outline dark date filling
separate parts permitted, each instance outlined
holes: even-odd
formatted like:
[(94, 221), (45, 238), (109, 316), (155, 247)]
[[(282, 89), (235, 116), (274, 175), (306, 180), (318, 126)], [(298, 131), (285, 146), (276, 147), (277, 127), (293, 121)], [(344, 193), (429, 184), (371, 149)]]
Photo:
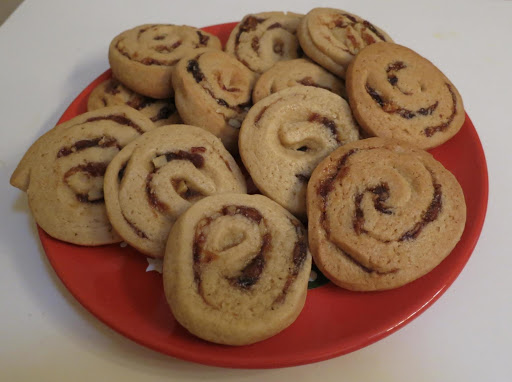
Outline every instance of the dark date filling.
[(302, 85), (307, 86), (315, 87), (325, 89), (331, 91), (333, 90), (329, 87), (320, 85), (321, 84), (316, 83), (312, 77), (310, 76), (308, 76), (296, 81), (298, 83)]
[(410, 110), (399, 106), (390, 101), (386, 101), (380, 96), (378, 92), (367, 84), (365, 86), (367, 92), (374, 101), (379, 104), (383, 111), (389, 114), (397, 114), (401, 117), (405, 119), (411, 119), (418, 115), (424, 116), (431, 115), (436, 109), (438, 105), (438, 101), (431, 105), (425, 108), (421, 108), (415, 111)]
[(107, 116), (100, 116), (88, 118), (85, 122), (85, 123), (90, 122), (94, 122), (104, 120), (109, 120), (121, 125), (124, 125), (132, 128), (138, 132), (140, 134), (144, 134), (145, 131), (139, 126), (131, 120), (128, 118), (122, 115), (111, 115)]
[(427, 210), (423, 213), (421, 221), (417, 222), (412, 229), (403, 234), (399, 239), (399, 241), (406, 241), (416, 239), (419, 235), (424, 227), (429, 223), (436, 220), (442, 208), (442, 196), (441, 185), (434, 183), (434, 195), (430, 205)]
[[(154, 104), (157, 100), (137, 94), (134, 94), (132, 98), (125, 102), (126, 105), (131, 107), (139, 111)], [(174, 105), (174, 100), (170, 99), (168, 105), (161, 107), (156, 115), (150, 118), (152, 122), (156, 122), (163, 119), (166, 119), (176, 111), (176, 107)], [(112, 79), (112, 81), (110, 81), (105, 89), (105, 93), (114, 96), (120, 93), (120, 83), (116, 80)], [(103, 103), (106, 107), (109, 104), (105, 98), (102, 98)]]
[(292, 224), (295, 228), (297, 240), (294, 246), (292, 261), (293, 262), (293, 266), (284, 286), (281, 294), (275, 299), (274, 304), (278, 304), (284, 302), (287, 293), (289, 288), (293, 283), (297, 277), (302, 268), (307, 257), (308, 245), (306, 236), (304, 228), (295, 220), (289, 219)]
[[(64, 181), (68, 184), (68, 179), (72, 176), (78, 173), (83, 173), (90, 177), (103, 177), (105, 173), (108, 163), (100, 162), (89, 162), (89, 163), (76, 166), (69, 169), (64, 175)], [(74, 193), (78, 201), (84, 203), (92, 203), (90, 204), (103, 203), (104, 201), (103, 194), (99, 197), (91, 199), (88, 194), (78, 193)]]
[[(321, 199), (321, 210), (320, 223), (328, 239), (331, 233), (327, 215), (327, 205), (329, 193), (333, 190), (335, 181), (340, 183), (349, 171), (349, 167), (347, 163), (350, 157), (359, 151), (358, 149), (352, 149), (342, 156), (338, 162), (335, 170), (319, 183), (316, 190), (318, 195)], [(354, 232), (358, 235), (369, 233), (364, 228), (365, 219), (361, 204), (364, 193), (365, 192), (371, 192), (375, 209), (384, 214), (388, 215), (393, 214), (393, 210), (385, 205), (386, 200), (390, 197), (390, 189), (386, 182), (373, 187), (369, 187), (363, 192), (355, 195), (354, 200), (355, 207), (352, 221)], [(432, 200), (427, 210), (423, 213), (420, 221), (415, 224), (412, 228), (399, 237), (398, 242), (407, 241), (416, 239), (427, 224), (436, 220), (442, 208), (442, 196), (441, 185), (433, 181), (434, 193)], [(382, 275), (396, 272), (398, 270), (392, 270), (388, 272), (381, 272), (370, 268), (362, 264), (349, 253), (340, 249), (343, 254), (355, 264), (367, 273), (374, 273)], [(387, 243), (390, 241), (383, 241)]]
[(153, 48), (153, 49), (159, 53), (169, 53), (178, 48), (182, 43), (181, 39), (173, 44), (169, 45), (158, 45)]
[[(160, 60), (153, 58), (149, 57), (145, 57), (140, 59), (136, 59), (130, 55), (127, 51), (119, 46), (120, 40), (116, 44), (115, 49), (122, 55), (130, 60), (132, 60), (144, 65), (151, 66), (153, 65), (158, 66), (172, 66), (179, 62), (179, 59), (169, 60)], [(159, 45), (160, 49), (162, 54), (165, 50), (170, 50), (172, 46)], [(155, 49), (157, 52), (159, 51)]]
[[(196, 32), (199, 38), (199, 45), (202, 46), (207, 46), (208, 42), (210, 38), (209, 36), (204, 34), (200, 31), (198, 31)], [(197, 47), (199, 47), (198, 45)]]
[[(432, 115), (437, 108), (440, 101), (437, 101), (433, 104), (426, 107), (423, 107), (415, 111), (412, 111), (398, 106), (391, 102), (383, 100), (383, 99), (375, 89), (374, 89), (367, 84), (365, 86), (367, 92), (374, 101), (379, 104), (383, 111), (390, 114), (397, 114), (405, 119), (411, 119), (420, 116)], [(455, 94), (450, 85), (446, 83), (447, 88), (451, 95), (452, 101), (452, 110), (450, 115), (446, 121), (438, 125), (425, 128), (423, 131), (426, 136), (429, 137), (433, 136), (436, 132), (443, 131), (451, 124), (456, 114), (456, 108), (457, 102)]]
[[(308, 122), (318, 123), (322, 125), (329, 130), (332, 135), (335, 139), (337, 143), (341, 143), (341, 141), (337, 130), (337, 126), (335, 122), (328, 118), (317, 113), (311, 113), (308, 118)], [(259, 112), (254, 119), (254, 124), (258, 125), (260, 121), (270, 106), (271, 106), (280, 100), (276, 100), (271, 104), (264, 107)], [(310, 149), (306, 146), (302, 146), (296, 150), (306, 152)]]
[(336, 125), (334, 121), (324, 116), (322, 116), (316, 113), (312, 113), (308, 119), (309, 122), (314, 122), (322, 124), (325, 127), (329, 130), (334, 137), (338, 143), (341, 143), (340, 138), (336, 129)]
[(396, 75), (397, 72), (406, 68), (408, 67), (401, 61), (396, 61), (388, 65), (388, 66), (386, 70), (388, 82), (395, 88), (397, 89), (405, 95), (411, 95), (411, 93), (403, 90), (398, 86), (398, 78)]
[[(346, 36), (355, 50), (346, 49), (342, 49), (348, 53), (354, 54), (365, 46), (377, 42), (374, 36), (375, 36), (381, 41), (387, 41), (383, 34), (378, 31), (376, 27), (369, 22), (365, 20), (361, 22), (354, 17), (348, 14), (341, 14), (335, 19), (324, 25), (330, 28), (332, 24), (335, 28), (346, 29)], [(365, 44), (366, 45), (361, 46), (354, 35), (351, 33), (351, 29), (355, 29), (356, 25), (363, 25), (359, 33)], [(351, 21), (350, 22), (346, 22), (345, 18)], [(372, 34), (368, 34), (369, 30)]]
[(447, 88), (450, 93), (452, 100), (452, 108), (451, 113), (447, 120), (435, 126), (431, 126), (424, 129), (424, 132), (427, 137), (432, 137), (436, 132), (441, 132), (447, 129), (453, 121), (457, 112), (457, 101), (456, 96), (450, 84), (446, 83)]
[(81, 140), (76, 142), (70, 146), (61, 148), (57, 154), (57, 158), (65, 157), (73, 153), (77, 152), (93, 147), (99, 147), (104, 148), (111, 147), (115, 147), (119, 150), (121, 150), (121, 147), (115, 138), (111, 137), (104, 136), (93, 139), (87, 140)]
[[(169, 60), (165, 60), (148, 57), (144, 57), (140, 59), (136, 59), (137, 53), (132, 56), (124, 49), (119, 46), (119, 43), (123, 40), (119, 40), (116, 44), (115, 49), (122, 55), (128, 58), (128, 59), (136, 61), (144, 65), (168, 66), (172, 66), (178, 63), (180, 59)], [(178, 40), (172, 44), (164, 45), (157, 45), (152, 48), (159, 53), (170, 53), (183, 44), (183, 40)], [(211, 37), (199, 31), (195, 31), (198, 37), (198, 42), (195, 44), (195, 48), (206, 47)], [(138, 32), (137, 36), (137, 40), (141, 39), (143, 33), (152, 28), (158, 25), (152, 25), (145, 28), (141, 28)], [(167, 34), (161, 34), (153, 37), (153, 40), (158, 41), (164, 40), (167, 36)]]
[(373, 194), (373, 202), (375, 209), (381, 213), (389, 215), (393, 214), (393, 210), (385, 206), (385, 202), (389, 197), (389, 187), (387, 183), (383, 183), (375, 187), (371, 187), (367, 188), (364, 192), (360, 193), (355, 196), (355, 213), (353, 219), (353, 228), (357, 235), (368, 232), (363, 228), (364, 224), (364, 215), (363, 211), (361, 207), (361, 203), (365, 192), (369, 192)]
[[(414, 111), (398, 106), (394, 102), (384, 100), (378, 92), (367, 83), (365, 86), (366, 91), (375, 102), (381, 107), (383, 111), (389, 114), (396, 114), (405, 119), (411, 119), (420, 116), (427, 116), (432, 115), (439, 105), (439, 100), (430, 105)], [(452, 102), (451, 113), (447, 120), (437, 125), (424, 128), (423, 132), (427, 137), (431, 137), (436, 133), (446, 130), (453, 121), (457, 111), (457, 101), (456, 96), (450, 84), (445, 82), (448, 92), (450, 93)], [(396, 73), (401, 70), (407, 68), (406, 64), (401, 61), (395, 61), (386, 68), (388, 82), (395, 88), (406, 95), (412, 95), (412, 93), (403, 90), (399, 87), (398, 80)]]
[[(226, 278), (230, 285), (245, 290), (249, 290), (259, 281), (267, 261), (267, 253), (272, 246), (272, 235), (268, 231), (262, 235), (261, 244), (259, 251), (240, 271), (238, 276)], [(193, 251), (193, 264), (194, 280), (198, 288), (198, 292), (202, 297), (205, 303), (209, 304), (202, 289), (201, 270), (202, 266), (218, 258), (217, 255), (205, 249), (206, 236), (203, 230), (213, 222), (215, 218), (211, 216), (203, 219), (197, 224), (194, 238)], [(297, 238), (292, 255), (292, 266), (282, 291), (273, 303), (282, 303), (285, 299), (288, 290), (299, 273), (304, 263), (307, 256), (307, 242), (305, 232), (301, 225), (296, 221), (290, 219), (296, 230)], [(225, 206), (217, 214), (221, 216), (231, 216), (240, 215), (244, 217), (258, 225), (266, 225), (265, 219), (257, 209), (245, 206)]]
[(109, 82), (108, 82), (106, 87), (105, 88), (105, 93), (112, 95), (115, 95), (121, 92), (119, 88), (121, 84), (117, 81), (117, 80), (113, 79)]
[[(148, 239), (148, 237), (144, 231), (143, 231), (127, 218), (123, 211), (121, 209), (121, 213), (124, 219), (128, 225), (133, 231), (137, 236), (143, 239)], [(125, 170), (128, 163), (126, 161), (121, 167), (118, 172), (118, 182), (119, 184), (122, 180), (124, 176)]]
[[(236, 58), (241, 62), (247, 67), (252, 70), (253, 70), (247, 61), (240, 57), (238, 50), (239, 50), (240, 38), (243, 33), (249, 32), (255, 30), (259, 24), (264, 22), (266, 19), (261, 18), (257, 18), (251, 15), (243, 20), (239, 27), (239, 29), (235, 37), (235, 45), (234, 49)], [(254, 39), (251, 43), (252, 50), (255, 50)], [(257, 41), (256, 49), (260, 48), (259, 47), (259, 40), (256, 36), (258, 43)]]
[[(203, 147), (193, 147), (190, 152), (180, 150), (176, 152), (168, 152), (157, 155), (156, 157), (165, 156), (166, 161), (170, 162), (174, 160), (185, 160), (190, 162), (197, 168), (202, 168), (204, 165), (204, 157), (200, 154), (207, 150)], [(146, 178), (146, 185), (145, 189), (149, 205), (163, 214), (169, 210), (168, 206), (159, 199), (155, 191), (152, 187), (152, 180), (159, 168), (154, 167), (152, 172), (149, 173)], [(198, 191), (194, 190), (188, 186), (184, 180), (180, 179), (176, 179), (174, 184), (171, 182), (177, 193), (185, 199), (188, 200), (196, 199), (205, 195)]]
[(161, 107), (156, 115), (150, 118), (151, 122), (156, 122), (162, 120), (167, 119), (173, 114), (176, 112), (176, 108), (174, 104), (169, 104), (169, 105)]
[[(252, 105), (251, 99), (243, 103), (236, 105), (229, 105), (228, 102), (221, 98), (216, 97), (210, 89), (201, 83), (206, 80), (205, 76), (200, 67), (198, 60), (201, 55), (199, 55), (194, 59), (188, 61), (187, 66), (187, 72), (191, 74), (197, 83), (201, 85), (206, 92), (221, 106), (225, 107), (234, 111), (239, 114), (246, 113), (247, 111)], [(241, 89), (235, 88), (227, 88), (222, 84), (221, 88), (229, 92), (239, 91)], [(219, 82), (219, 78), (217, 78), (217, 82)]]
[[(257, 29), (258, 25), (268, 20), (264, 18), (258, 18), (254, 16), (250, 15), (243, 20), (239, 26), (238, 32), (235, 37), (235, 41), (234, 52), (237, 59), (250, 69), (254, 71), (254, 70), (247, 61), (244, 60), (239, 54), (239, 49), (241, 34), (251, 32)], [(284, 51), (284, 42), (280, 40), (276, 40), (272, 46), (273, 52), (283, 57)], [(254, 36), (251, 40), (251, 48), (259, 57), (260, 39), (258, 36)], [(267, 31), (275, 29), (282, 29), (287, 30), (281, 23), (276, 22), (267, 27)], [(298, 49), (298, 54), (300, 52)]]

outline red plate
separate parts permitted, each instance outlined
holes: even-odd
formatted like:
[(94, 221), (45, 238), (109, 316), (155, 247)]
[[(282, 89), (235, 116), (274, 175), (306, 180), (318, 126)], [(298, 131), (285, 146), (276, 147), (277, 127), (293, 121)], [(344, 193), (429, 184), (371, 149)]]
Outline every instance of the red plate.
[[(132, 340), (158, 351), (178, 358), (216, 366), (251, 368), (269, 368), (306, 364), (345, 354), (370, 344), (396, 331), (424, 311), (443, 294), (463, 269), (477, 242), (485, 217), (488, 194), (488, 182), (485, 156), (473, 124), (467, 116), (460, 132), (447, 143), (431, 151), (458, 179), (464, 191), (467, 204), (467, 223), (462, 238), (454, 250), (440, 265), (427, 275), (401, 288), (383, 292), (361, 293), (347, 291), (328, 284), (309, 291), (305, 307), (296, 321), (288, 328), (272, 338), (250, 346), (236, 347), (217, 345), (203, 341), (190, 334), (175, 321), (164, 297), (161, 275), (155, 272), (146, 272), (147, 259), (132, 248), (113, 245), (96, 248), (74, 246), (54, 239), (39, 229), (41, 241), (51, 264), (64, 284), (82, 305), (104, 323)], [(72, 103), (61, 118), (62, 122), (86, 111), (87, 98), (93, 87), (111, 75), (109, 70), (90, 84)], [(225, 42), (235, 23), (205, 27), (208, 32), (216, 34)]]

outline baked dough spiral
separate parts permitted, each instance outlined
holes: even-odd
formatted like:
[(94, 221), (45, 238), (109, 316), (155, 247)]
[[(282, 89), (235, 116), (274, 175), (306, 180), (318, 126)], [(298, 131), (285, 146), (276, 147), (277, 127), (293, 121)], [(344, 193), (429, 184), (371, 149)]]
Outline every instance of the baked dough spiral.
[(148, 117), (157, 126), (161, 126), (171, 124), (180, 123), (181, 121), (175, 105), (173, 98), (159, 100), (144, 96), (134, 92), (122, 84), (114, 78), (109, 78), (98, 85), (93, 89), (88, 99), (87, 106), (87, 111), (92, 111), (101, 108), (110, 106), (127, 105), (139, 111)]
[(321, 67), (307, 59), (295, 59), (293, 60), (281, 61), (276, 63), (268, 70), (259, 77), (254, 87), (252, 98), (254, 103), (256, 103), (267, 96), (285, 88), (295, 86), (308, 86), (322, 88), (330, 91), (341, 96), (345, 99), (347, 98), (343, 81)]
[(393, 43), (378, 43), (367, 47), (360, 52), (351, 64), (347, 73), (347, 91), (354, 116), (365, 131), (371, 135), (402, 140), (424, 149), (433, 148), (447, 141), (460, 130), (465, 120), (465, 114), (462, 99), (456, 88), (444, 74), (429, 61), (410, 49)]
[(154, 24), (144, 24), (121, 33), (113, 39), (109, 47), (108, 57), (114, 77), (129, 88), (138, 93), (146, 96), (159, 99), (170, 97), (174, 94), (171, 78), (173, 68), (186, 53), (193, 49), (203, 48), (222, 49), (222, 45), (217, 37), (211, 34), (190, 26), (180, 25)]
[(163, 275), (165, 293), (175, 318), (193, 334), (212, 342), (234, 345), (244, 345), (260, 341), (276, 334), (290, 325), (298, 316), (304, 305), (311, 266), (311, 257), (307, 248), (307, 234), (301, 223), (276, 203), (261, 195), (223, 194), (205, 198), (194, 205), (179, 218), (171, 231), (164, 258)]
[(334, 151), (313, 172), (307, 191), (309, 243), (315, 262), (325, 275), (339, 286), (355, 290), (378, 290), (398, 287), (416, 279), (433, 269), (450, 253), (460, 239), (465, 226), (466, 210), (463, 192), (455, 177), (427, 152), (404, 143), (380, 138), (371, 138), (347, 144)]
[(339, 96), (327, 90), (314, 87), (297, 86), (284, 89), (265, 98), (252, 107), (242, 126), (239, 140), (240, 154), (244, 164), (257, 187), (261, 192), (280, 204), (301, 219), (306, 219), (306, 189), (309, 178), (316, 165), (328, 154), (341, 145), (359, 139), (358, 128), (353, 118), (347, 102)]
[(176, 97), (175, 101), (180, 114), (185, 123), (201, 127), (209, 131), (221, 139), (226, 148), (232, 152), (236, 152), (240, 126), (248, 111), (252, 105), (251, 96), (256, 77), (251, 71), (230, 55), (225, 52), (207, 49), (200, 49), (190, 53), (177, 65), (173, 74), (173, 82), (175, 86)]
[(263, 73), (267, 70), (275, 63), (282, 60), (294, 59), (302, 56), (302, 54), (296, 34), (297, 27), (303, 15), (293, 13), (273, 12), (265, 12), (261, 13), (246, 15), (239, 24), (237, 24), (231, 33), (225, 47), (226, 52), (232, 54), (249, 69), (259, 74)]
[(11, 177), (11, 184), (27, 192), (29, 206), (38, 225), (52, 237), (71, 243), (90, 246), (107, 244), (121, 241), (120, 237), (112, 228), (105, 209), (103, 186), (106, 168), (110, 162), (122, 148), (146, 132), (154, 128), (154, 124), (143, 114), (127, 106), (117, 106), (104, 108), (83, 114), (55, 127), (37, 140), (28, 150)]
[(298, 26), (297, 35), (301, 46), (308, 57), (338, 76), (344, 78), (347, 67), (360, 50), (367, 46), (377, 42), (386, 41), (393, 41), (385, 32), (368, 21), (363, 19), (358, 16), (339, 9), (327, 8), (315, 8), (305, 15)]
[(210, 133), (198, 127), (185, 125), (167, 125), (155, 129), (123, 149), (113, 160), (108, 167), (105, 176), (105, 198), (108, 215), (115, 229), (125, 241), (143, 253), (153, 257), (162, 257), (169, 232), (176, 219), (195, 202), (206, 196), (218, 193), (235, 192), (246, 193), (245, 179), (233, 158), (225, 149), (217, 138)]

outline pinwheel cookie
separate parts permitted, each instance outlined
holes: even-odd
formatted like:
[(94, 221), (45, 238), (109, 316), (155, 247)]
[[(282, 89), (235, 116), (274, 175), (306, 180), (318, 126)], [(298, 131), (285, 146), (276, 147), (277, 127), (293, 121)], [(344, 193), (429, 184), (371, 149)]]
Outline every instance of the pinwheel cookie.
[(108, 219), (104, 204), (103, 183), (105, 171), (112, 158), (126, 145), (147, 131), (153, 129), (154, 125), (146, 116), (127, 106), (117, 106), (104, 108), (83, 114), (55, 127), (37, 140), (29, 149), (11, 177), (11, 184), (27, 193), (29, 206), (38, 225), (52, 237), (68, 242), (81, 245), (99, 245), (122, 241), (113, 229)]
[(406, 141), (424, 149), (433, 148), (445, 142), (456, 134), (464, 124), (465, 114), (462, 99), (456, 88), (441, 71), (429, 61), (410, 49), (393, 43), (378, 43), (367, 47), (360, 52), (351, 65), (347, 73), (347, 92), (354, 115), (362, 128), (372, 135)]
[(295, 86), (309, 86), (322, 88), (346, 98), (344, 85), (343, 81), (333, 75), (323, 68), (308, 60), (304, 59), (296, 59), (278, 62), (258, 78), (253, 91), (253, 102), (255, 103), (267, 96), (285, 88)]
[(169, 97), (173, 95), (171, 76), (174, 67), (183, 56), (192, 49), (202, 48), (206, 47), (220, 50), (222, 47), (219, 39), (213, 35), (193, 27), (181, 25), (145, 24), (123, 32), (114, 38), (109, 47), (108, 57), (114, 77), (126, 86), (139, 94), (158, 99)]
[(393, 140), (378, 138), (371, 138), (347, 144), (336, 150), (319, 164), (312, 174), (307, 191), (309, 243), (316, 264), (329, 279), (338, 285), (348, 289), (364, 291), (396, 288), (423, 276), (439, 264), (453, 249), (463, 233), (466, 217), (466, 208), (463, 192), (455, 177), (427, 152), (410, 145)]
[(219, 139), (201, 128), (187, 125), (168, 125), (157, 128), (126, 147), (117, 155), (107, 168), (104, 187), (107, 212), (113, 226), (125, 241), (143, 253), (153, 257), (162, 257), (169, 232), (174, 221), (191, 205), (207, 195), (230, 192), (246, 193), (245, 180), (235, 161), (222, 145)]
[(225, 194), (208, 197), (195, 204), (180, 217), (171, 231), (164, 258), (163, 277), (165, 293), (175, 318), (192, 333), (203, 339), (221, 344), (244, 345), (263, 340), (276, 334), (290, 325), (298, 316), (304, 306), (311, 267), (311, 257), (308, 250), (306, 232), (300, 222), (275, 202), (261, 195)]
[(381, 29), (358, 16), (339, 9), (325, 8), (314, 8), (300, 22), (297, 33), (301, 46), (308, 57), (338, 76), (344, 78), (347, 67), (357, 53), (366, 46), (378, 42), (393, 40)]
[(204, 128), (220, 138), (225, 146), (232, 152), (236, 152), (239, 129), (244, 118), (252, 104), (251, 95), (256, 78), (255, 74), (230, 55), (221, 51), (202, 49), (190, 53), (177, 65), (173, 75), (173, 81), (175, 88), (176, 105), (181, 117), (186, 123)]
[(297, 27), (303, 15), (291, 13), (275, 12), (263, 12), (265, 13), (252, 14), (245, 16), (239, 24), (232, 31), (226, 44), (225, 51), (233, 55), (248, 68), (253, 71), (260, 74), (266, 71), (275, 63), (282, 60), (294, 59), (302, 56), (302, 54), (296, 34)]
[(358, 128), (352, 116), (347, 102), (339, 96), (325, 89), (301, 86), (284, 89), (263, 99), (252, 107), (242, 126), (239, 141), (240, 155), (255, 184), (261, 192), (280, 204), (298, 217), (306, 219), (306, 187), (312, 171), (321, 160), (340, 145), (359, 139)]
[(109, 106), (126, 105), (131, 107), (141, 112), (148, 117), (158, 126), (169, 124), (180, 123), (180, 118), (174, 103), (174, 99), (170, 98), (163, 100), (158, 100), (138, 94), (129, 89), (113, 77), (104, 81), (94, 88), (88, 99), (87, 109), (90, 111)]

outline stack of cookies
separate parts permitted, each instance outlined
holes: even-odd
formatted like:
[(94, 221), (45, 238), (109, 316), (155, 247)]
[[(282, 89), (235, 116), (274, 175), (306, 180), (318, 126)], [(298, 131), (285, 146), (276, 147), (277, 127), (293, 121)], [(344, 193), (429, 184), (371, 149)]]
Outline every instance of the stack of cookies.
[(269, 12), (247, 15), (233, 29), (223, 51), (218, 37), (190, 26), (142, 25), (123, 32), (113, 39), (108, 50), (113, 77), (93, 89), (88, 102), (88, 112), (50, 130), (31, 146), (12, 175), (11, 184), (27, 192), (29, 204), (37, 223), (51, 236), (73, 244), (93, 246), (125, 241), (143, 254), (164, 260), (163, 284), (170, 307), (177, 320), (194, 335), (219, 344), (244, 345), (263, 340), (285, 329), (297, 318), (304, 306), (312, 260), (334, 284), (354, 291), (372, 291), (397, 288), (426, 274), (440, 263), (458, 243), (465, 226), (466, 210), (463, 192), (455, 177), (425, 150), (441, 145), (457, 133), (466, 119), (459, 91), (432, 63), (406, 47), (395, 44), (385, 31), (356, 15), (338, 9), (316, 8), (305, 14)]

